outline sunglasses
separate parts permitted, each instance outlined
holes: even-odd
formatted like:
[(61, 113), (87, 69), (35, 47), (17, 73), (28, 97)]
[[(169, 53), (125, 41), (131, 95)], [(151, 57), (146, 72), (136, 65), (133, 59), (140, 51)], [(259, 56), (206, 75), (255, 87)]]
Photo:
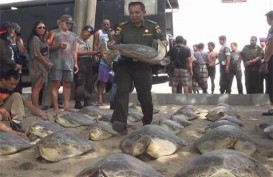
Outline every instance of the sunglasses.
[(41, 26), (37, 27), (37, 29), (46, 29), (46, 27), (44, 26)]
[(72, 26), (74, 24), (72, 23), (66, 22), (65, 21), (66, 25), (68, 25)]

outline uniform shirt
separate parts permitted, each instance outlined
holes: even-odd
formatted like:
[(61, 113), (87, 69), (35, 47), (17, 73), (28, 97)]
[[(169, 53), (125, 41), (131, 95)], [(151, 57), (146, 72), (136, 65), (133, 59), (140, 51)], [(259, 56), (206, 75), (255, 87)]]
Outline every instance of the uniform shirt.
[[(91, 48), (87, 42), (83, 40), (79, 35), (76, 39), (77, 46), (77, 50), (80, 51), (91, 51)], [(90, 55), (82, 55), (80, 56), (78, 57), (80, 58), (90, 58)]]
[(226, 60), (227, 56), (231, 56), (230, 55), (231, 50), (230, 49), (226, 44), (224, 45), (220, 48), (220, 50), (218, 54), (218, 59), (221, 65), (226, 65)]
[(254, 45), (246, 45), (241, 52), (242, 53), (240, 53), (244, 62), (249, 61), (257, 57), (260, 57), (261, 59), (264, 58), (264, 53), (261, 47), (257, 45), (253, 46)]
[(120, 24), (117, 28), (113, 37), (113, 39), (117, 42), (115, 43), (132, 44), (139, 44), (148, 46), (153, 47), (154, 45), (154, 39), (159, 39), (163, 40), (164, 39), (164, 35), (163, 35), (159, 26), (157, 23), (149, 20), (144, 20), (142, 24), (139, 28), (135, 26), (132, 22), (125, 22)]
[(56, 29), (52, 31), (55, 32), (55, 41), (53, 41), (57, 44), (66, 44), (66, 48), (64, 50), (58, 49), (60, 50), (51, 51), (50, 54), (50, 58), (53, 64), (54, 64), (52, 70), (66, 70), (73, 71), (74, 69), (74, 58), (73, 51), (75, 50), (74, 48), (76, 45), (76, 34), (72, 32), (69, 31), (68, 34), (64, 34), (64, 33), (59, 30), (61, 29)]

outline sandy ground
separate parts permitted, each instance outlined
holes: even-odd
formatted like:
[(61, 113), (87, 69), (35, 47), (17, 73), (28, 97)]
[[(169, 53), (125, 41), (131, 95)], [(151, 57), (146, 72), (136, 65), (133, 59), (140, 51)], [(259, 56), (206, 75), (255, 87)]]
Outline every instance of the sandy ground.
[[(121, 152), (119, 148), (119, 143), (123, 136), (118, 136), (104, 140), (95, 142), (96, 146), (96, 150), (95, 152), (53, 163), (41, 161), (36, 159), (33, 148), (22, 151), (13, 155), (3, 156), (0, 157), (0, 176), (7, 177), (56, 177), (54, 176), (63, 177), (74, 177), (84, 168), (111, 154)], [(192, 121), (192, 124), (185, 128), (178, 136), (185, 140), (189, 145), (184, 147), (174, 154), (170, 156), (161, 157), (157, 160), (146, 162), (167, 177), (173, 177), (178, 170), (188, 164), (201, 154), (193, 148), (192, 143), (201, 136), (203, 135), (205, 127), (212, 122), (202, 119), (197, 119)], [(257, 107), (251, 106), (236, 106), (241, 115), (241, 119), (244, 123), (243, 129), (245, 130), (254, 138), (258, 145), (258, 150), (253, 156), (273, 172), (273, 140), (263, 135), (257, 133), (255, 129), (256, 124), (273, 122), (273, 117), (267, 117), (261, 116), (261, 113), (266, 110), (268, 106)], [(154, 114), (154, 119), (162, 118), (166, 117), (176, 111), (182, 105), (166, 105), (157, 107), (160, 108), (160, 113)], [(26, 128), (30, 125), (30, 123), (38, 119), (38, 118), (29, 114), (23, 123), (23, 127)], [(213, 107), (213, 105), (209, 106), (204, 106), (200, 105), (195, 107), (207, 110)], [(109, 106), (105, 106), (104, 108), (106, 112), (110, 112)], [(47, 112), (53, 117), (52, 109)], [(143, 126), (139, 122), (138, 127)], [(129, 129), (130, 133), (134, 129)]]

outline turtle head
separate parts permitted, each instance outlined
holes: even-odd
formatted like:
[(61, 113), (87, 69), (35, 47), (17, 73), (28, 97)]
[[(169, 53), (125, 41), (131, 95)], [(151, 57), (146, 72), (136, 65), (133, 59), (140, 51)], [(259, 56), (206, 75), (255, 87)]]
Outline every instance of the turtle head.
[(123, 139), (120, 144), (120, 146), (121, 148), (124, 153), (129, 154), (133, 156), (138, 156), (144, 153), (146, 153), (145, 152), (151, 141), (149, 137), (144, 135), (139, 135), (138, 133), (138, 135), (128, 138)]

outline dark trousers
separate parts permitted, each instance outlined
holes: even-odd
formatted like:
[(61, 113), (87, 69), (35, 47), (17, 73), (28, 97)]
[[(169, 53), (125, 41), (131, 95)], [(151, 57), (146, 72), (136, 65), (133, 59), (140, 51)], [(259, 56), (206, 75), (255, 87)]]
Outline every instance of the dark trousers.
[(75, 74), (75, 93), (74, 97), (75, 101), (80, 101), (84, 100), (86, 104), (86, 102), (91, 101), (92, 85), (93, 85), (92, 80), (92, 62), (90, 56), (88, 59), (87, 57), (83, 58), (79, 57), (81, 58), (78, 58), (78, 64), (79, 70), (77, 74)]
[(230, 74), (225, 71), (225, 67), (227, 66), (224, 65), (220, 65), (220, 84), (219, 82), (220, 88), (220, 92), (223, 93), (229, 93), (231, 92), (230, 87)]
[(263, 91), (261, 81), (261, 73), (259, 71), (259, 65), (255, 66), (249, 66), (245, 68), (245, 79), (246, 93), (249, 94), (259, 93), (263, 93)]
[(266, 83), (268, 93), (269, 95), (270, 101), (272, 105), (273, 101), (273, 55), (272, 55), (269, 61), (268, 65), (268, 69), (269, 71), (266, 77), (266, 79), (267, 85)]
[(116, 78), (117, 89), (115, 105), (114, 110), (112, 117), (112, 122), (116, 122), (115, 121), (123, 123), (125, 125), (127, 124), (128, 108), (129, 99), (129, 95), (131, 88), (131, 84), (133, 80), (137, 92), (137, 96), (139, 101), (141, 105), (142, 111), (144, 116), (142, 121), (143, 125), (150, 124), (153, 118), (153, 108), (151, 91), (152, 85), (152, 71), (150, 67), (140, 62), (129, 62), (127, 63), (123, 63), (118, 65), (116, 73)]
[(236, 77), (237, 85), (238, 93), (241, 94), (243, 93), (242, 77), (242, 71), (240, 70), (234, 69), (236, 70), (231, 70), (230, 73), (230, 85), (229, 89), (231, 94), (231, 89), (234, 77), (234, 76)]

